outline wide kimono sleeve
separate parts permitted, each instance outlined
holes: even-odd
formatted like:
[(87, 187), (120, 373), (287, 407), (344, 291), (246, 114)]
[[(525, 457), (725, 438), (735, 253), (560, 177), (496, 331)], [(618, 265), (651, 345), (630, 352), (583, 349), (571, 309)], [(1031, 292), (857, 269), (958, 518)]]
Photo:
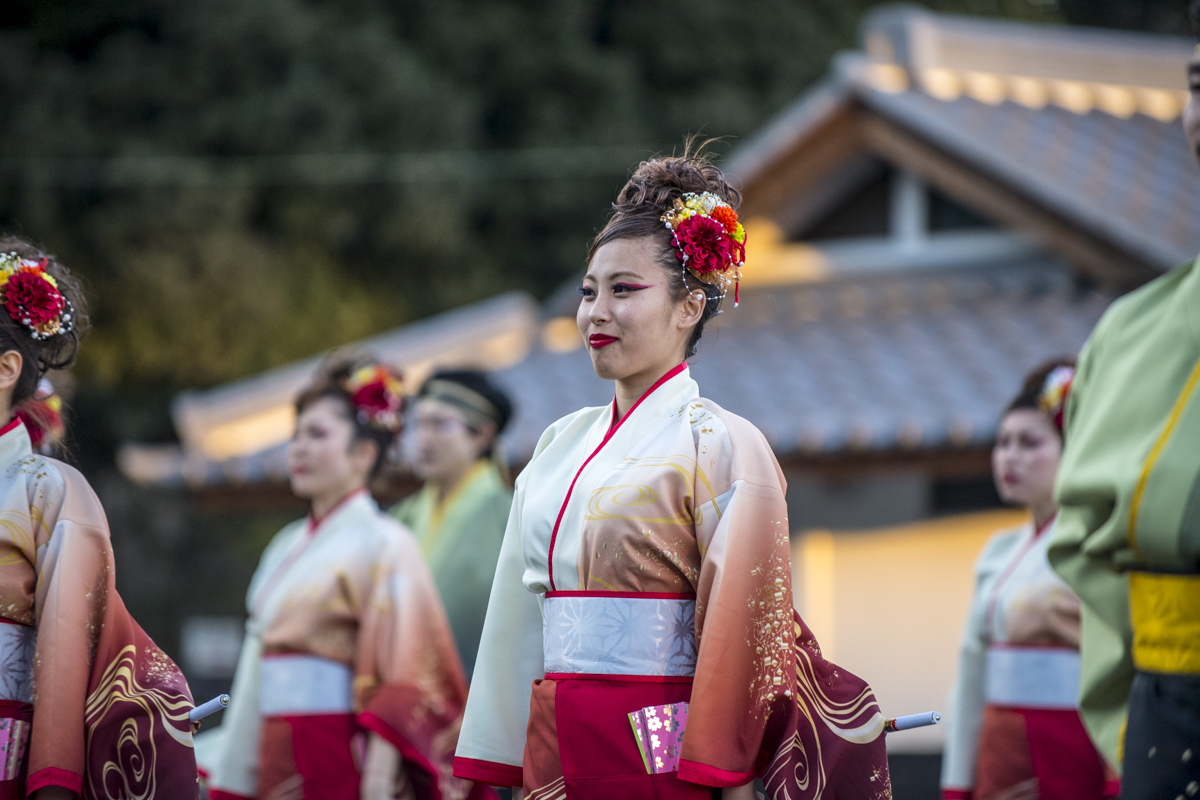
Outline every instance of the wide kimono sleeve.
[(38, 553), (36, 602), (38, 635), (34, 671), (33, 727), (29, 748), (28, 794), (49, 786), (63, 787), (87, 797), (147, 796), (197, 799), (199, 791), (188, 715), (194, 704), (179, 668), (149, 639), (128, 613), (115, 589), (114, 563), (107, 522), (97, 497), (80, 473), (65, 465), (35, 456), (19, 466), (37, 471), (30, 511), (35, 525), (53, 526), (46, 547)]
[(740, 786), (759, 776), (766, 784), (769, 796), (883, 798), (890, 796), (882, 718), (871, 689), (860, 679), (824, 659), (811, 634), (792, 606), (789, 532), (784, 479), (766, 440), (756, 428), (736, 416), (723, 414), (703, 431), (711, 434), (696, 447), (702, 462), (697, 474), (695, 517), (702, 561), (697, 590), (696, 616), (698, 657), (679, 774), (682, 780), (713, 787)]
[(1128, 575), (1114, 561), (1114, 552), (1125, 544), (1125, 521), (1121, 517), (1122, 499), (1113, 458), (1141, 458), (1140, 454), (1102, 446), (1105, 433), (1089, 417), (1097, 405), (1107, 402), (1104, 394), (1118, 389), (1096, 386), (1100, 371), (1104, 369), (1106, 331), (1114, 324), (1113, 308), (1102, 320), (1081, 353), (1065, 415), (1065, 447), (1056, 486), (1056, 498), (1060, 506), (1048, 547), (1048, 558), (1053, 568), (1081, 599), (1081, 681), (1080, 714), (1090, 735), (1110, 764), (1122, 764), (1120, 749), (1134, 669), (1129, 643), (1131, 639)]
[(544, 677), (541, 607), (537, 596), (526, 589), (522, 580), (525, 569), (521, 530), (521, 509), (523, 501), (523, 481), (518, 479), (489, 600), (475, 671), (455, 761), (455, 775), (496, 786), (522, 786), (523, 762), (533, 682)]
[(955, 684), (951, 692), (947, 720), (947, 738), (942, 760), (941, 783), (943, 800), (968, 800), (972, 795), (983, 712), (986, 704), (985, 675), (988, 639), (986, 634), (988, 593), (1016, 534), (998, 534), (988, 541), (975, 566), (975, 586), (960, 645), (959, 666)]
[(453, 757), (466, 697), (466, 682), (438, 593), (413, 534), (388, 520), (389, 543), (381, 552), (373, 553), (371, 585), (362, 614), (355, 671), (356, 706), (360, 709), (358, 720), (362, 727), (379, 735), (399, 751), (408, 778), (418, 798), (465, 797), (471, 788), (452, 776)]
[(246, 630), (230, 694), (231, 701), (218, 727), (206, 729), (196, 736), (196, 755), (200, 771), (212, 800), (249, 800), (258, 794), (259, 757), (262, 722), (259, 703), (262, 656), (262, 622), (254, 613), (255, 600), (286, 554), (304, 530), (305, 521), (287, 525), (275, 535), (265, 549), (248, 587), (246, 598), (247, 619)]

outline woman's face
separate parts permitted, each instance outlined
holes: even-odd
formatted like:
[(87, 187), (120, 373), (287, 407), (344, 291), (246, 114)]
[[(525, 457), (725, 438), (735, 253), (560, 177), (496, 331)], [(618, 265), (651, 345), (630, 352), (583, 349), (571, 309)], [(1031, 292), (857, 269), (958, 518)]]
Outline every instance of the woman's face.
[(1054, 485), (1062, 450), (1062, 440), (1053, 424), (1039, 411), (1032, 409), (1017, 409), (1006, 414), (1002, 420), (992, 456), (993, 471), (998, 493), (1005, 502), (1030, 507), (1047, 504), (1053, 501)]
[(365, 486), (374, 462), (376, 443), (354, 439), (354, 425), (348, 417), (344, 402), (331, 397), (324, 397), (313, 402), (299, 414), (293, 436), (287, 450), (286, 463), (292, 490), (298, 497), (309, 499), (340, 497)]
[(408, 463), (421, 480), (440, 482), (459, 477), (479, 459), (490, 439), (490, 431), (476, 430), (469, 422), (465, 413), (457, 406), (432, 397), (425, 397), (417, 401), (408, 420), (404, 443)]
[(586, 343), (597, 376), (611, 380), (657, 379), (683, 360), (687, 340), (703, 308), (703, 303), (676, 302), (671, 300), (668, 275), (655, 259), (659, 245), (652, 238), (618, 239), (603, 245), (593, 256), (581, 288), (581, 300), (577, 314), (577, 324)]

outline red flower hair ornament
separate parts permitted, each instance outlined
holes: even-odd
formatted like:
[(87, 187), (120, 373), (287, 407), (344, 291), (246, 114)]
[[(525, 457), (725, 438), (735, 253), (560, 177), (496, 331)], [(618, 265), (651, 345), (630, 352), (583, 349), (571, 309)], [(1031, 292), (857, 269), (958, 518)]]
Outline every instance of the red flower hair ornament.
[(401, 374), (382, 364), (370, 364), (354, 370), (344, 383), (344, 388), (350, 396), (358, 419), (362, 423), (389, 433), (398, 434), (403, 426), (404, 386)]
[(14, 252), (0, 254), (0, 303), (11, 318), (28, 329), (35, 340), (42, 340), (72, 331), (74, 326), (74, 311), (69, 300), (59, 291), (56, 280), (46, 271), (46, 260), (36, 261), (21, 258)]
[(671, 209), (660, 218), (672, 235), (672, 245), (685, 270), (698, 280), (718, 287), (724, 297), (730, 285), (734, 285), (734, 302), (736, 308), (742, 267), (744, 266), (746, 234), (735, 209), (712, 192), (687, 193), (675, 200)]

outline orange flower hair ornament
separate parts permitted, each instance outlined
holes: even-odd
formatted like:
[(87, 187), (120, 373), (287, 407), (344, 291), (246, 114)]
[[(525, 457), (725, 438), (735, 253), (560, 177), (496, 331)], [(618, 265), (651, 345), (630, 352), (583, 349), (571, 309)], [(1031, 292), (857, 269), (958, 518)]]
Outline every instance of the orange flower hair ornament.
[(401, 374), (382, 364), (374, 364), (355, 369), (345, 381), (344, 388), (350, 396), (359, 421), (376, 429), (398, 435), (403, 426), (404, 386)]
[(1064, 427), (1064, 412), (1075, 374), (1075, 368), (1064, 365), (1057, 367), (1051, 371), (1044, 382), (1042, 391), (1039, 397), (1039, 407), (1051, 420), (1061, 434)]
[(702, 282), (717, 286), (725, 297), (730, 285), (734, 285), (734, 303), (736, 308), (742, 267), (744, 266), (746, 234), (735, 209), (712, 192), (699, 193), (687, 193), (675, 200), (673, 206), (660, 218), (672, 235), (672, 245), (685, 270)]
[(73, 329), (74, 310), (70, 302), (59, 290), (56, 281), (46, 270), (46, 260), (36, 261), (21, 258), (15, 253), (0, 253), (0, 303), (12, 319), (27, 328), (35, 340), (43, 340), (59, 334), (68, 333)]

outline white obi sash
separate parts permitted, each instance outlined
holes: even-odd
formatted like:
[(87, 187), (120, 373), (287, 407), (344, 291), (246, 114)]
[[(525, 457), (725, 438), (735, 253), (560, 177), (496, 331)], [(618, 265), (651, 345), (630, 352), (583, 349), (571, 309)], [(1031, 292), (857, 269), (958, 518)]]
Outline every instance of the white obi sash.
[(37, 630), (33, 627), (14, 623), (0, 619), (0, 700), (31, 703), (33, 695), (33, 670), (36, 647)]
[(263, 657), (261, 664), (259, 702), (262, 715), (266, 717), (325, 714), (352, 713), (352, 670), (343, 664), (319, 657), (301, 654), (271, 654)]
[(1053, 709), (1074, 709), (1078, 707), (1081, 662), (1079, 652), (1065, 648), (994, 646), (988, 649), (985, 676), (985, 696), (987, 704), (1007, 707)]
[(543, 606), (544, 667), (546, 674), (572, 674), (691, 677), (695, 672), (697, 653), (695, 634), (695, 595), (647, 593), (562, 592), (547, 592)]

